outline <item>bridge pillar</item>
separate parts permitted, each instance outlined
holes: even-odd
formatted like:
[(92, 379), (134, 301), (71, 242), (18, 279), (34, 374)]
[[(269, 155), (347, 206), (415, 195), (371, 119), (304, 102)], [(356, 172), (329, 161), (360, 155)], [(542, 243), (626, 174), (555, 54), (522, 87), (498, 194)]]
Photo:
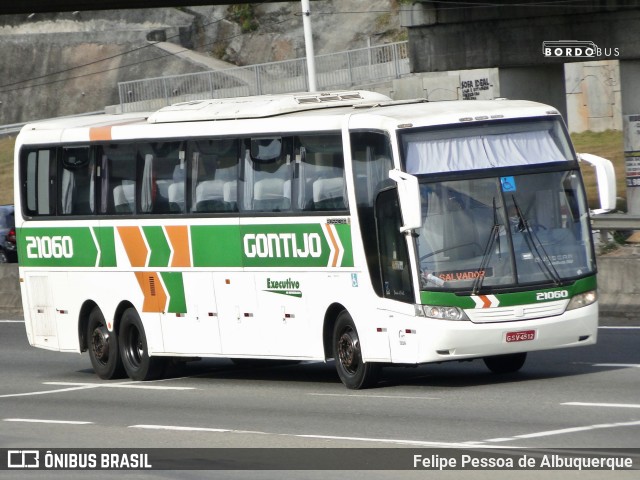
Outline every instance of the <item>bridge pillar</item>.
[(628, 214), (640, 215), (640, 80), (640, 60), (620, 60), (620, 73), (622, 108), (624, 131), (624, 146), (626, 169), (626, 179), (627, 187), (626, 192)]
[(551, 64), (526, 67), (516, 67), (498, 68), (499, 74), (500, 96), (511, 99), (531, 100), (551, 105), (561, 113), (566, 123), (567, 119), (564, 66), (563, 64)]

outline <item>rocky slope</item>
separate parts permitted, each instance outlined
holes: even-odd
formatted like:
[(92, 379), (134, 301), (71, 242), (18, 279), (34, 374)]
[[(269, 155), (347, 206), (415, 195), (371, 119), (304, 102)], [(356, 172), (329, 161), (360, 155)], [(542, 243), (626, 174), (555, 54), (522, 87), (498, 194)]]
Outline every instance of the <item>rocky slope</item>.
[[(305, 57), (305, 50), (300, 1), (291, 2), (140, 10), (89, 11), (71, 13), (0, 16), (0, 44), (3, 53), (0, 57), (0, 125), (94, 111), (119, 102), (117, 82), (200, 71), (206, 68), (153, 46), (153, 40), (166, 40), (236, 65), (247, 65)], [(316, 55), (357, 48), (403, 39), (403, 32), (399, 25), (397, 0), (323, 0), (311, 2), (314, 45)]]

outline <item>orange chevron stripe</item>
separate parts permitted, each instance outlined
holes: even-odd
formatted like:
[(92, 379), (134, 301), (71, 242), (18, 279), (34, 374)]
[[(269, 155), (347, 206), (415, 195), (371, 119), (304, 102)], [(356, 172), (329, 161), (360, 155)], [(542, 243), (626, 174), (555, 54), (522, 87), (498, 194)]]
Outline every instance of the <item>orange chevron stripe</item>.
[(138, 123), (146, 123), (146, 119), (144, 117), (138, 118), (128, 119), (112, 123), (109, 125), (105, 125), (93, 127), (89, 128), (89, 133), (90, 141), (105, 141), (113, 139), (112, 130), (113, 127)]
[(331, 261), (331, 265), (332, 267), (336, 267), (340, 252), (339, 250), (339, 246), (334, 236), (331, 228), (330, 225), (325, 224), (324, 226), (326, 231), (327, 231), (329, 237), (334, 248), (333, 257)]
[(143, 309), (142, 307), (143, 312), (164, 312), (168, 297), (157, 272), (135, 272), (136, 277), (144, 296)]
[(149, 251), (146, 245), (141, 231), (139, 227), (131, 226), (133, 227), (116, 227), (121, 238), (131, 265), (133, 267), (145, 267), (149, 253)]
[(165, 229), (173, 250), (173, 255), (170, 267), (191, 267), (191, 262), (189, 236), (188, 226), (167, 226)]
[(90, 135), (90, 141), (101, 141), (112, 140), (112, 126), (102, 126), (100, 127), (94, 127), (90, 128), (89, 137)]

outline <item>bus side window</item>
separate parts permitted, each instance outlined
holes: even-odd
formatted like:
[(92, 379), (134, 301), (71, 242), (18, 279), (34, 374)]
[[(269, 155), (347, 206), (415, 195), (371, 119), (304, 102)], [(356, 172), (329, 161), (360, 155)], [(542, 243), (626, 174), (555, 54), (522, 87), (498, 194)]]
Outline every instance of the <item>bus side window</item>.
[(185, 177), (180, 175), (180, 166), (184, 167), (185, 150), (182, 142), (156, 142), (148, 144), (140, 144), (138, 154), (144, 159), (142, 174), (139, 187), (140, 199), (140, 213), (168, 213), (172, 211), (179, 213), (184, 206), (184, 201), (181, 206), (176, 197), (176, 191), (173, 192), (173, 203), (169, 198), (169, 191), (170, 187), (181, 182), (184, 186)]
[(243, 165), (244, 170), (241, 184), (243, 188), (243, 210), (261, 212), (282, 212), (291, 210), (291, 140), (277, 137), (253, 138), (247, 142)]
[(372, 284), (378, 296), (382, 297), (384, 293), (383, 289), (380, 256), (376, 234), (376, 220), (374, 214), (374, 204), (377, 194), (386, 186), (393, 183), (389, 178), (389, 170), (393, 168), (390, 141), (385, 133), (363, 131), (363, 132), (351, 132), (351, 144), (353, 172), (355, 183), (355, 193), (362, 239)]
[(101, 211), (106, 210), (108, 214), (132, 214), (136, 212), (136, 180), (137, 150), (135, 146), (130, 144), (109, 144), (104, 146), (101, 153), (102, 175), (102, 204)]
[(30, 216), (46, 216), (55, 214), (55, 151), (51, 149), (29, 150), (22, 154), (22, 166), (21, 171), (22, 179), (22, 183), (25, 187), (24, 209), (26, 214)]
[(63, 215), (85, 215), (95, 213), (95, 184), (96, 180), (95, 171), (95, 164), (93, 158), (90, 158), (88, 147), (75, 147), (73, 148), (64, 148), (62, 152), (61, 173), (59, 177), (60, 185), (58, 186), (59, 198), (59, 213)]
[(238, 140), (232, 139), (209, 139), (194, 142), (190, 145), (191, 167), (191, 211), (209, 213), (232, 212), (237, 211)]
[(343, 210), (347, 208), (347, 196), (344, 172), (344, 161), (341, 134), (331, 134), (329, 135), (312, 135), (299, 137), (298, 173), (297, 178), (297, 206), (300, 210), (313, 211), (328, 211)]
[(412, 301), (412, 292), (407, 245), (404, 236), (400, 231), (402, 223), (398, 198), (396, 189), (390, 189), (380, 193), (377, 198), (376, 205), (376, 213), (377, 233), (380, 256), (380, 263), (383, 286), (383, 293), (385, 297), (408, 302)]

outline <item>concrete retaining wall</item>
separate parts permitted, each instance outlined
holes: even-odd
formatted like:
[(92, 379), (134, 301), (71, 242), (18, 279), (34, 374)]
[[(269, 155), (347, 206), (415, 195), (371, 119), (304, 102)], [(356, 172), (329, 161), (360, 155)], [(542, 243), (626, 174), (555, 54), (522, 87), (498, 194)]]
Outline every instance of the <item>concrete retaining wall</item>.
[(640, 256), (622, 251), (598, 258), (598, 267), (599, 271), (598, 282), (602, 316), (617, 320), (619, 325), (624, 320), (635, 321), (640, 325), (640, 284), (638, 280), (640, 272)]
[(9, 319), (22, 318), (23, 314), (22, 310), (21, 297), (18, 276), (18, 269), (16, 264), (0, 264), (0, 319)]
[[(640, 271), (640, 255), (625, 253), (623, 248), (619, 252), (609, 255), (598, 257), (599, 276), (598, 280), (601, 311), (601, 324), (605, 325), (640, 324), (640, 282), (638, 282), (638, 275)], [(10, 319), (23, 318), (18, 277), (18, 269), (16, 264), (0, 264), (0, 319)]]

